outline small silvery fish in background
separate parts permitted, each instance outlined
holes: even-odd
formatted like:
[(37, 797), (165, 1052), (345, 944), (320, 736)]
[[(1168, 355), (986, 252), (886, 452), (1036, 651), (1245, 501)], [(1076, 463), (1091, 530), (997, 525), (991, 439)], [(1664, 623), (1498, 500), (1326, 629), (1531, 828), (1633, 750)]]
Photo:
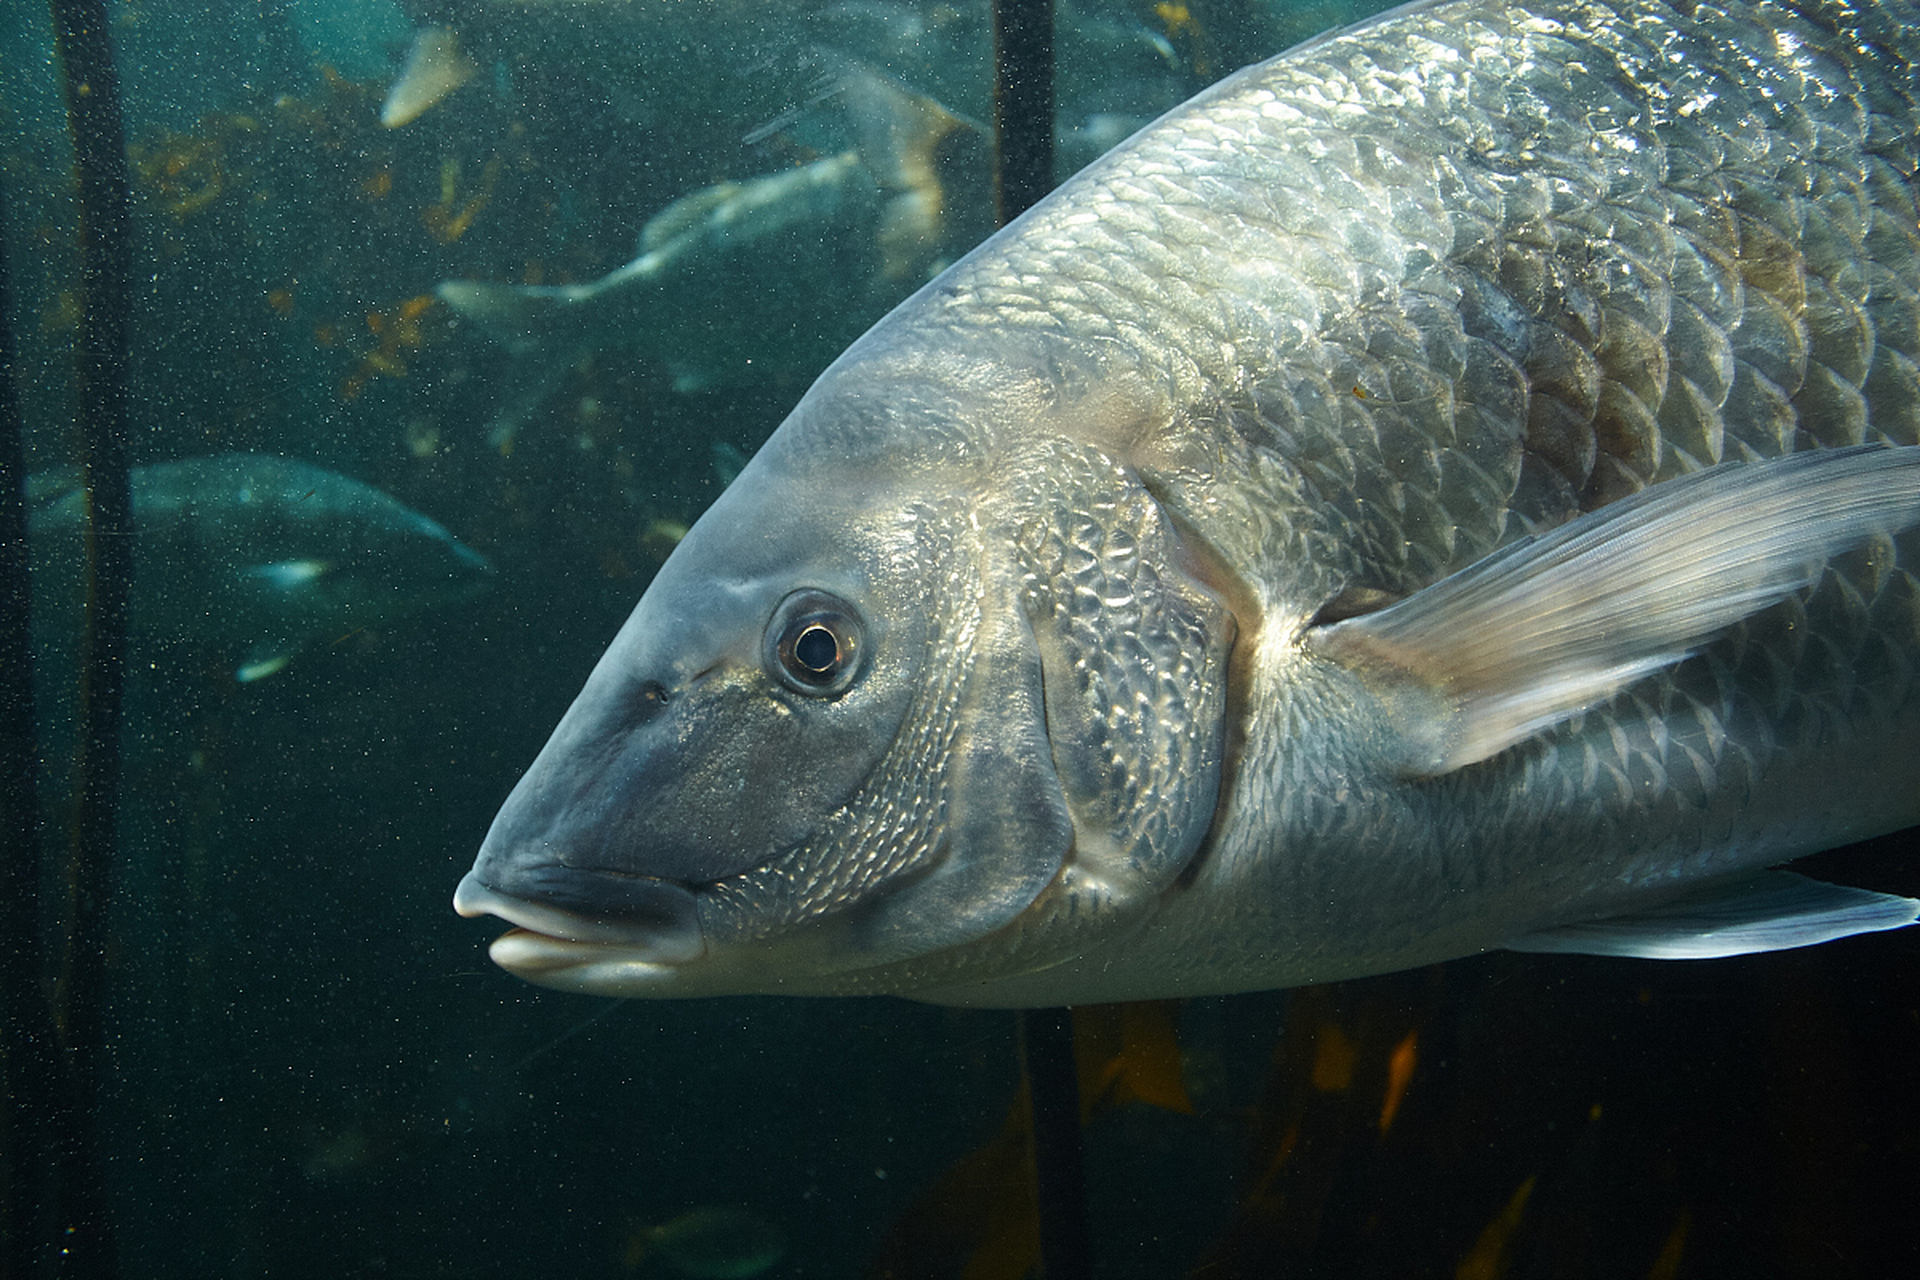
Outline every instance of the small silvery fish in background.
[[(492, 568), (484, 558), (459, 542), (444, 527), (376, 488), (319, 467), (265, 455), (227, 454), (133, 468), (131, 479), (134, 550), (130, 626), (136, 638), (203, 647), (233, 661), (236, 680), (247, 682), (277, 673), (303, 647), (332, 642), (362, 627), (380, 626), (477, 595), (491, 583)], [(71, 475), (46, 474), (35, 479), (36, 502), (30, 525), (37, 606), (50, 615), (52, 635), (76, 634), (81, 534), (85, 524), (84, 498)]]
[(622, 346), (663, 364), (680, 392), (817, 371), (888, 306), (900, 300), (988, 229), (988, 158), (983, 137), (966, 122), (863, 65), (841, 62), (832, 96), (860, 143), (836, 154), (744, 180), (720, 183), (680, 197), (647, 221), (635, 259), (595, 281), (576, 285), (538, 286), (468, 281), (444, 281), (435, 292), (456, 314), (512, 352), (517, 389), (489, 424), (489, 443), (510, 448), (521, 425), (576, 364), (595, 352)]
[(1768, 871), (1786, 859), (1920, 821), (1920, 225), (1913, 196), (1920, 13), (1910, 3), (1677, 8), (1647, 0), (1451, 0), (1401, 9), (1232, 76), (1119, 147), (910, 299), (845, 352), (673, 554), (496, 820), (454, 905), (515, 923), (492, 953), (510, 971), (554, 987), (627, 996), (883, 993), (977, 1005), (1058, 1004), (1252, 990), (1377, 973), (1501, 947), (1658, 956), (1737, 955), (1911, 923), (1920, 903)]

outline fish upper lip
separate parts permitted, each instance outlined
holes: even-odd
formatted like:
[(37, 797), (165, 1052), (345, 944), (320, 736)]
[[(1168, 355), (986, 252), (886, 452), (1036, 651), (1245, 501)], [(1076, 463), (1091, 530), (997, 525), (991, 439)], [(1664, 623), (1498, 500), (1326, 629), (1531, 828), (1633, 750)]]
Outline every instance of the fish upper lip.
[(595, 947), (616, 947), (661, 964), (680, 964), (699, 958), (707, 950), (691, 892), (671, 882), (655, 881), (650, 887), (657, 890), (664, 908), (660, 922), (593, 916), (508, 894), (485, 883), (476, 872), (470, 872), (460, 881), (453, 898), (454, 911), (464, 917), (475, 918), (490, 914), (528, 932), (559, 941)]

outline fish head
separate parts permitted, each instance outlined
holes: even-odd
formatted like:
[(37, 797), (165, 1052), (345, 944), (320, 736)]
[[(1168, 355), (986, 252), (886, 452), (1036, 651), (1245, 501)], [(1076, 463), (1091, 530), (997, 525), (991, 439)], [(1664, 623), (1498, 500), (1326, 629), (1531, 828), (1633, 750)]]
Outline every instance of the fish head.
[[(614, 995), (827, 994), (953, 986), (1057, 962), (1086, 945), (1089, 929), (1139, 907), (1174, 878), (1211, 820), (1221, 763), (1218, 695), (1232, 630), (1217, 599), (1156, 556), (1171, 531), (1150, 499), (1094, 464), (1051, 469), (1003, 455), (964, 410), (965, 393), (894, 388), (891, 396), (825, 379), (675, 550), (496, 819), (455, 901), (462, 915), (496, 914), (519, 927), (493, 944), (495, 962), (542, 985)], [(1080, 491), (1064, 502), (1058, 475), (1078, 476)], [(1105, 636), (1101, 613), (1128, 633)]]

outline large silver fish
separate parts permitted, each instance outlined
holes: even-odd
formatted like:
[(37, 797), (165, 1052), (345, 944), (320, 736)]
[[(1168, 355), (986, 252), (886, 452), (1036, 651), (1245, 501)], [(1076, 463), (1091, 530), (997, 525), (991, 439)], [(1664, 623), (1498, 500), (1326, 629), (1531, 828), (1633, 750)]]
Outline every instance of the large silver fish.
[(496, 820), (455, 906), (514, 922), (492, 956), (537, 983), (626, 996), (889, 992), (944, 1002), (1015, 1006), (1238, 991), (1377, 973), (1503, 946), (1683, 957), (1771, 949), (1912, 922), (1920, 904), (1764, 870), (1789, 858), (1920, 821), (1920, 226), (1914, 199), (1920, 13), (1910, 4), (1668, 5), (1648, 0), (1451, 0), (1405, 8), (1235, 75), (1126, 142), (909, 300), (844, 353), (671, 557)]

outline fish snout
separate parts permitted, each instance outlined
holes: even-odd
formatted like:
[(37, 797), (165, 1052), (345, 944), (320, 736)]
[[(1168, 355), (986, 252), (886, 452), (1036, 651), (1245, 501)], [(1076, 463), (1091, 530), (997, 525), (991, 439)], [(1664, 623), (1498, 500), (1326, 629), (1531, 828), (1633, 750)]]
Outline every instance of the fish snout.
[(463, 917), (496, 916), (523, 931), (557, 943), (590, 948), (616, 947), (633, 959), (674, 966), (699, 959), (706, 949), (694, 894), (682, 886), (667, 881), (606, 870), (574, 868), (555, 863), (491, 865), (485, 857), (460, 883), (454, 896), (454, 910)]

